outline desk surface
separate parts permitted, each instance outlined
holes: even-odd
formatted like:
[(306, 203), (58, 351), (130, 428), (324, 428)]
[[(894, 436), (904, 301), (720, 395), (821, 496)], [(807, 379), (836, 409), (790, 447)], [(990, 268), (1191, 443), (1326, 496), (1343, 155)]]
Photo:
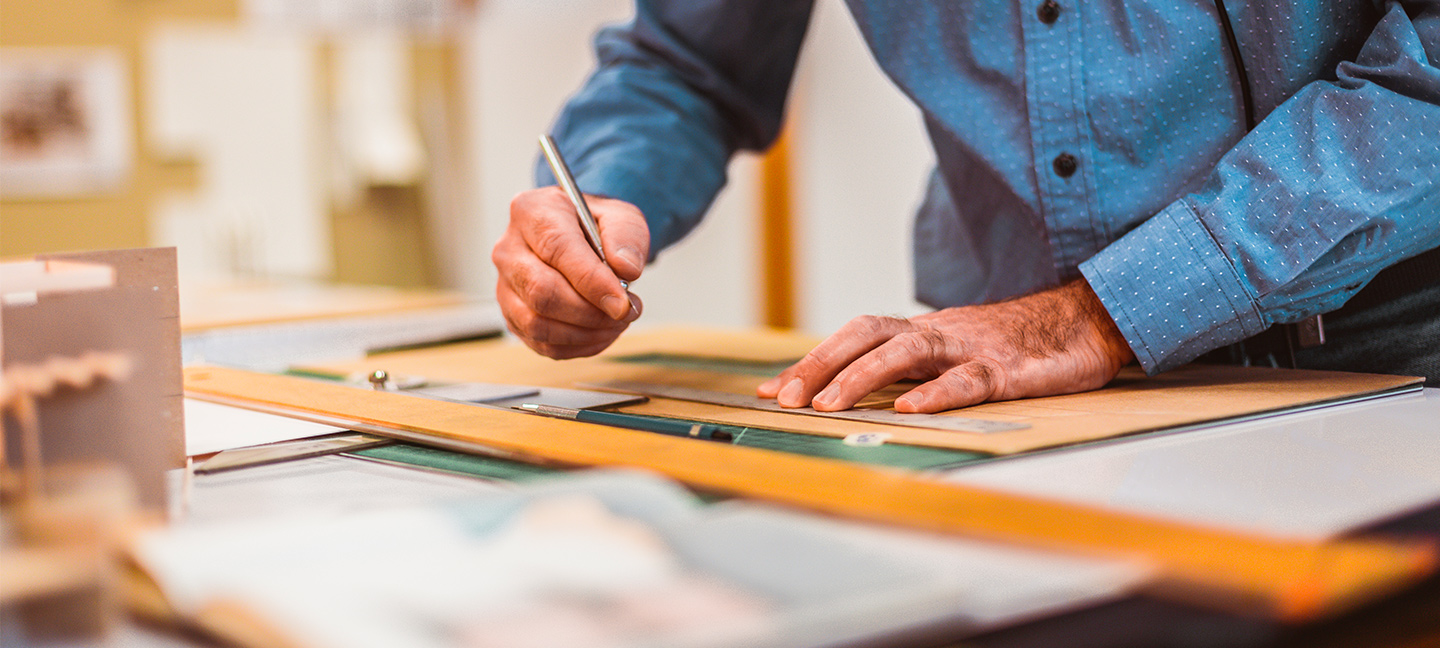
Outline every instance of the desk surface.
[[(1298, 530), (1302, 533), (1339, 533), (1440, 502), (1440, 439), (1440, 389), (1415, 394), (1176, 434), (1144, 437), (1015, 458), (953, 471), (949, 479), (1120, 507), (1159, 515), (1251, 524), (1255, 528)], [(1001, 648), (1026, 646), (1195, 645), (1196, 636), (1215, 638), (1197, 645), (1292, 646), (1426, 645), (1422, 640), (1440, 633), (1440, 582), (1433, 578), (1411, 592), (1331, 622), (1301, 628), (1213, 613), (1140, 596), (967, 639), (965, 644)], [(237, 475), (198, 478), (192, 516), (223, 520), (253, 514), (255, 504), (265, 497), (284, 502), (290, 512), (369, 507), (374, 493), (464, 491), (466, 481), (391, 466), (378, 471), (354, 458), (331, 457), (323, 463), (347, 475), (345, 488), (313, 489), (303, 502), (276, 492), (276, 482)], [(1399, 517), (1412, 524), (1393, 524), (1396, 531), (1440, 536), (1440, 515), (1433, 511)], [(1223, 498), (1234, 506), (1197, 506), (1196, 496), (1218, 487), (1239, 489)], [(1369, 512), (1347, 487), (1375, 497), (1386, 513)], [(920, 634), (902, 639), (903, 645), (937, 645), (945, 636)], [(1374, 446), (1363, 443), (1378, 434), (1391, 443)], [(1334, 497), (1335, 507), (1317, 506), (1327, 496)], [(1347, 480), (1335, 481), (1335, 471), (1347, 472)], [(1174, 461), (1179, 456), (1194, 456), (1195, 462)], [(294, 476), (295, 469), (273, 468)], [(1271, 497), (1255, 497), (1274, 488)]]
[(311, 282), (229, 282), (184, 282), (180, 287), (180, 304), (181, 330), (187, 333), (223, 328), (287, 322), (310, 321), (378, 314), (394, 314), (427, 309), (461, 306), (473, 301), (462, 294), (432, 290), (406, 289), (367, 285), (326, 284)]
[[(1424, 392), (1176, 434), (1158, 435), (1043, 453), (955, 470), (949, 480), (1108, 506), (1155, 515), (1205, 521), (1226, 526), (1302, 536), (1332, 535), (1361, 530), (1399, 535), (1440, 536), (1440, 389), (1428, 388)], [(1409, 591), (1335, 619), (1298, 627), (1201, 611), (1157, 600), (1137, 597), (968, 639), (965, 645), (986, 648), (1057, 646), (1273, 646), (1319, 648), (1440, 647), (1440, 576), (1434, 576)]]
[(1166, 433), (1039, 453), (956, 469), (946, 478), (950, 481), (1271, 535), (1314, 539), (1331, 537), (1429, 506), (1440, 499), (1440, 389), (1431, 388), (1415, 393), (1179, 433)]

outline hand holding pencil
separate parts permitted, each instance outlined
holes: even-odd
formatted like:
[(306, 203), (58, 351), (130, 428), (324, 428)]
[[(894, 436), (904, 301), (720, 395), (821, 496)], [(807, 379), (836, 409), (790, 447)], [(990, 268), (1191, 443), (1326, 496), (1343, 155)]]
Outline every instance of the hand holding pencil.
[[(579, 194), (556, 151), (551, 163), (562, 183), (569, 182), (573, 194), (556, 185), (523, 192), (512, 199), (510, 224), (491, 254), (498, 271), (497, 298), (510, 331), (538, 353), (557, 359), (591, 356), (605, 350), (641, 313), (644, 305), (626, 286), (640, 277), (649, 248), (649, 230), (637, 207), (622, 201)], [(582, 224), (582, 209), (592, 215), (598, 247), (593, 247)]]

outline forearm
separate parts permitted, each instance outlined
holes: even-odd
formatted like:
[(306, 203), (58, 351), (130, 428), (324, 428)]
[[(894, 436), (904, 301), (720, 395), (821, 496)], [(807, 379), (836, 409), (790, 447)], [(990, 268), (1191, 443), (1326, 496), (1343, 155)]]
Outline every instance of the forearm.
[[(676, 90), (663, 71), (622, 68), (601, 68), (566, 106), (551, 132), (571, 163), (579, 187), (586, 193), (619, 199), (639, 207), (651, 229), (651, 257), (682, 237), (696, 225), (726, 181), (726, 167), (733, 150), (726, 142), (722, 123), (714, 108), (702, 98)], [(544, 163), (537, 163), (537, 185), (553, 184), (554, 180)]]
[[(636, 18), (631, 24), (606, 28), (595, 37), (599, 68), (565, 107), (553, 132), (573, 167), (582, 190), (625, 200), (641, 208), (652, 231), (652, 255), (692, 229), (726, 181), (725, 170), (731, 156), (737, 149), (762, 149), (777, 136), (786, 95), (811, 7), (811, 0), (651, 0), (638, 2)], [(544, 164), (537, 164), (537, 180), (544, 185), (552, 180)]]

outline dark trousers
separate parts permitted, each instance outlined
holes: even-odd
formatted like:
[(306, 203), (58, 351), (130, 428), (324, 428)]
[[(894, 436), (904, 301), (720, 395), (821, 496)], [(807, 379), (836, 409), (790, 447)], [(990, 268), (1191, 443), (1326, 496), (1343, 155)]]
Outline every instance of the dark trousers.
[(1382, 271), (1340, 309), (1323, 315), (1326, 344), (1301, 349), (1292, 326), (1278, 325), (1255, 337), (1206, 354), (1196, 361), (1208, 363), (1290, 367), (1418, 376), (1427, 378), (1427, 386), (1440, 386), (1440, 247), (1408, 259)]

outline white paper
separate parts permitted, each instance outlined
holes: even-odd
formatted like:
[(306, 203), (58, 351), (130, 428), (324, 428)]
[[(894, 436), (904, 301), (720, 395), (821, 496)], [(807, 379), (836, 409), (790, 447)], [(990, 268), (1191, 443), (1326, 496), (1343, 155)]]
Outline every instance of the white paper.
[(344, 431), (344, 428), (310, 422), (187, 398), (184, 405), (186, 446), (187, 454), (193, 456), (231, 449), (323, 435)]
[(172, 522), (189, 525), (280, 518), (327, 519), (346, 514), (427, 504), (440, 500), (508, 489), (509, 485), (486, 480), (338, 455), (317, 457), (212, 474), (194, 476), (186, 502), (182, 475), (176, 470), (172, 480)]
[(1422, 394), (1399, 396), (1252, 422), (988, 463), (951, 471), (948, 481), (1280, 536), (1323, 539), (1403, 514), (1440, 500), (1440, 389), (1426, 389)]

